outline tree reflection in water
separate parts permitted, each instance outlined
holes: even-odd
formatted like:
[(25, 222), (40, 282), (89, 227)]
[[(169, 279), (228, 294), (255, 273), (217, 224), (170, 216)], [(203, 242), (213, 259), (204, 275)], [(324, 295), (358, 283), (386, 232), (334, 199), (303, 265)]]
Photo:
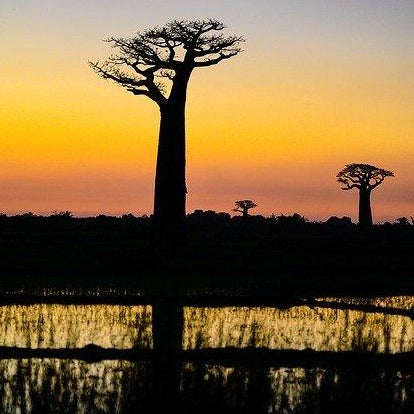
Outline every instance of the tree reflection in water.
[[(281, 310), (269, 308), (184, 308), (184, 313), (173, 304), (161, 301), (156, 310), (143, 306), (67, 306), (61, 305), (7, 306), (0, 308), (0, 346), (45, 347), (79, 347), (94, 341), (104, 347), (154, 349), (153, 362), (106, 361), (89, 363), (78, 360), (38, 359), (0, 359), (0, 413), (5, 414), (47, 414), (51, 413), (126, 414), (160, 412), (172, 412), (178, 405), (181, 413), (245, 413), (338, 414), (356, 412), (383, 414), (414, 413), (414, 369), (401, 367), (394, 370), (377, 367), (371, 370), (352, 365), (342, 369), (260, 368), (247, 359), (235, 368), (199, 362), (179, 364), (181, 342), (185, 350), (221, 347), (266, 347), (276, 349), (300, 349), (310, 347), (316, 350), (385, 352), (386, 353), (413, 351), (414, 320), (405, 316), (336, 309), (313, 309), (303, 306)], [(414, 298), (391, 298), (387, 305), (411, 309)]]

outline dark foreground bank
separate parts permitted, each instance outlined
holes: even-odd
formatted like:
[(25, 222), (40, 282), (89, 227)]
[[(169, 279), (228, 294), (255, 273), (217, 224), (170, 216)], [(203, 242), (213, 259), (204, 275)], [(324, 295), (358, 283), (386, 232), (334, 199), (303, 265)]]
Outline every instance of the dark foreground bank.
[(14, 217), (0, 216), (0, 283), (3, 288), (19, 286), (114, 286), (178, 292), (190, 289), (238, 289), (260, 295), (311, 294), (338, 294), (369, 295), (407, 293), (414, 293), (414, 262), (411, 255), (414, 250), (414, 226), (407, 223), (378, 225), (363, 230), (346, 219), (334, 219), (326, 223), (312, 223), (297, 215), (266, 218), (260, 216), (231, 218), (226, 213), (198, 212), (187, 216), (188, 242), (186, 247), (166, 253), (158, 253), (149, 243), (151, 218), (127, 215), (120, 218), (104, 216), (89, 218), (74, 218), (69, 214), (62, 213), (44, 217), (28, 214)]

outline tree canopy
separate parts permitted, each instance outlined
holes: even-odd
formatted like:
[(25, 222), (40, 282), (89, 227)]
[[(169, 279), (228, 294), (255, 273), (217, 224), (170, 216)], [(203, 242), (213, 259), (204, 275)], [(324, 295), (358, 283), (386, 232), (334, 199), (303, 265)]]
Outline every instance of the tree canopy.
[(243, 213), (244, 216), (248, 215), (248, 210), (249, 210), (256, 207), (258, 205), (251, 200), (239, 200), (235, 202), (235, 206), (237, 206), (231, 211)]
[(355, 188), (364, 191), (371, 191), (382, 183), (386, 177), (393, 177), (395, 173), (369, 164), (353, 163), (351, 164), (347, 164), (337, 175), (337, 181), (341, 183), (343, 190), (349, 190)]
[(153, 231), (152, 240), (156, 248), (176, 246), (185, 243), (185, 223), (187, 187), (186, 180), (186, 156), (185, 115), (187, 88), (192, 72), (196, 68), (213, 66), (236, 55), (241, 52), (240, 44), (245, 40), (240, 36), (226, 36), (223, 32), (225, 28), (223, 23), (214, 19), (205, 20), (174, 20), (163, 26), (139, 32), (131, 38), (111, 37), (106, 41), (117, 51), (104, 62), (88, 62), (93, 70), (103, 78), (111, 80), (133, 94), (146, 96), (158, 104), (160, 111), (160, 122), (154, 197)]
[(211, 66), (236, 55), (241, 52), (240, 44), (245, 40), (240, 36), (225, 36), (222, 32), (225, 28), (223, 22), (213, 19), (191, 21), (183, 20), (174, 20), (163, 26), (139, 32), (133, 38), (111, 37), (106, 40), (117, 52), (102, 63), (98, 62), (89, 62), (90, 66), (103, 78), (112, 80), (134, 94), (147, 96), (161, 106), (168, 102), (175, 80), (183, 72), (190, 73), (194, 68)]

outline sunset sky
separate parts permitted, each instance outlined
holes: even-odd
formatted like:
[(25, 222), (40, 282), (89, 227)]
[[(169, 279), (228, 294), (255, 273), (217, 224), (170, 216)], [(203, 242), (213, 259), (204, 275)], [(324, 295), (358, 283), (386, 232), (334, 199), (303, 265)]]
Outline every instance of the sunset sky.
[(235, 200), (249, 198), (259, 204), (254, 212), (266, 215), (298, 212), (312, 219), (325, 219), (332, 215), (357, 217), (357, 192), (341, 191), (334, 175), (347, 163), (356, 162), (370, 163), (394, 171), (395, 177), (387, 180), (373, 194), (374, 220), (381, 221), (414, 214), (414, 0), (209, 0), (0, 0), (0, 38), (2, 54), (0, 68), (0, 211), (8, 214), (29, 211), (48, 215), (54, 210), (71, 210), (76, 215), (151, 213), (159, 115), (157, 107), (145, 97), (136, 97), (121, 88), (98, 77), (87, 65), (87, 61), (107, 57), (111, 51), (101, 40), (111, 35), (130, 36), (139, 30), (162, 24), (173, 19), (216, 18), (225, 22), (229, 33), (245, 35), (246, 41), (242, 54), (216, 66), (195, 71), (190, 82), (187, 109), (187, 150), (188, 212), (196, 208), (231, 211)]

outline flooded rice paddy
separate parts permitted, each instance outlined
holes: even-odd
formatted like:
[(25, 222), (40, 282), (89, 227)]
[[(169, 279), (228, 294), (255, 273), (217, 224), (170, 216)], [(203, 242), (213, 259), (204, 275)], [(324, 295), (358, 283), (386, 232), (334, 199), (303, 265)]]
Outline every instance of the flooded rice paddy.
[[(323, 367), (255, 366), (249, 363), (233, 366), (211, 363), (182, 361), (179, 379), (179, 394), (182, 411), (194, 412), (309, 413), (348, 413), (352, 411), (374, 413), (414, 413), (414, 364), (400, 371), (379, 365), (368, 370), (357, 365), (327, 368)], [(182, 350), (220, 348), (235, 349), (310, 350), (318, 351), (351, 352), (367, 351), (384, 354), (395, 354), (414, 351), (414, 320), (405, 314), (389, 313), (388, 309), (410, 310), (414, 305), (414, 297), (401, 296), (369, 299), (323, 298), (324, 307), (294, 306), (283, 309), (268, 307), (220, 307), (215, 308), (185, 307), (183, 315)], [(150, 359), (138, 361), (114, 360), (87, 362), (80, 359), (26, 358), (2, 358), (0, 362), (0, 413), (148, 413), (162, 388), (153, 393), (154, 381), (153, 365)], [(0, 306), (0, 347), (37, 348), (83, 348), (91, 343), (105, 348), (127, 349), (134, 348), (149, 350), (153, 347), (151, 306), (33, 304)], [(337, 304), (372, 305), (383, 308), (384, 312), (367, 312), (353, 308), (345, 309)], [(332, 307), (327, 307), (327, 302), (332, 302)]]

